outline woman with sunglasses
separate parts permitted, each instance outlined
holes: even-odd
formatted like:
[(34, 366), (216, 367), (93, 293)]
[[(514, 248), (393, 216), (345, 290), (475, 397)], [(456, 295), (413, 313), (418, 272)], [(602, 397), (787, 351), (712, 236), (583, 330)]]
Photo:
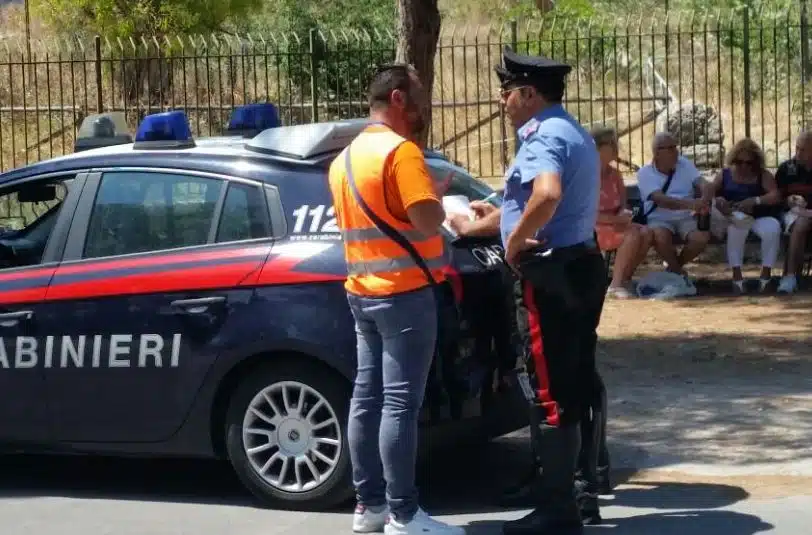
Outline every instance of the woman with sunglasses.
[(760, 276), (759, 291), (764, 292), (771, 279), (771, 271), (777, 259), (780, 243), (781, 224), (776, 216), (780, 211), (781, 196), (773, 176), (766, 168), (764, 155), (759, 145), (748, 137), (736, 143), (727, 156), (727, 165), (716, 177), (711, 186), (714, 198), (715, 228), (727, 233), (726, 239), (728, 262), (732, 270), (733, 291), (740, 294), (745, 292), (742, 270), (745, 243), (748, 235), (751, 231), (760, 238), (762, 271)]

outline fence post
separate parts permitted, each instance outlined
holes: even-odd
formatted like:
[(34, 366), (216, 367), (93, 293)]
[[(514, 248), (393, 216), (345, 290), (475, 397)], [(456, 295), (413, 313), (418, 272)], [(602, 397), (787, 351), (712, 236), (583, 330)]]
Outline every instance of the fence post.
[[(516, 20), (512, 20), (510, 24), (511, 34), (511, 46), (514, 52), (518, 53), (518, 25)], [(518, 132), (513, 128), (514, 136), (514, 156), (518, 152), (519, 146), (519, 141)]]
[(800, 13), (801, 17), (800, 23), (802, 64), (802, 70), (804, 82), (808, 81), (812, 73), (810, 73), (810, 59), (808, 23), (808, 4), (807, 0), (801, 0), (801, 9)]
[(97, 93), (97, 113), (103, 113), (102, 69), (101, 44), (101, 39), (99, 35), (94, 37), (95, 61), (95, 73)]
[(743, 58), (744, 64), (743, 68), (744, 98), (744, 113), (745, 137), (751, 137), (751, 91), (750, 68), (751, 59), (750, 54), (750, 4), (748, 1), (743, 12)]
[(311, 28), (309, 32), (309, 51), (310, 59), (311, 81), (310, 87), (311, 93), (311, 122), (315, 123), (319, 122), (318, 103), (318, 85), (317, 81), (318, 71), (318, 63), (316, 41), (316, 28)]

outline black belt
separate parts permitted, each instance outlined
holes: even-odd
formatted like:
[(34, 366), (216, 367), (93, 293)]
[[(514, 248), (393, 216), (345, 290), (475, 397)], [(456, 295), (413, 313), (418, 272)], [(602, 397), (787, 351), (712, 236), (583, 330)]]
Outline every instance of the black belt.
[(526, 260), (524, 261), (551, 259), (573, 259), (589, 253), (600, 253), (596, 240), (591, 238), (582, 242), (567, 246), (550, 248), (542, 245), (526, 250), (520, 256), (520, 260)]

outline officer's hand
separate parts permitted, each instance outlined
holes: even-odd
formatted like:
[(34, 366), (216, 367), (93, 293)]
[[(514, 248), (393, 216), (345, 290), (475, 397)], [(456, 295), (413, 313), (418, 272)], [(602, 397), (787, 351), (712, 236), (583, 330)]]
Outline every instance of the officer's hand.
[(521, 252), (540, 245), (542, 243), (534, 239), (520, 239), (515, 236), (515, 234), (511, 234), (507, 242), (505, 252), (505, 260), (508, 265), (513, 271), (518, 273), (518, 257)]
[(488, 215), (498, 210), (498, 208), (492, 204), (488, 202), (480, 201), (473, 201), (468, 205), (474, 212), (477, 219), (483, 218)]
[(461, 214), (452, 214), (447, 217), (447, 221), (449, 226), (457, 235), (462, 236), (466, 236), (470, 227), (471, 220), (467, 215)]

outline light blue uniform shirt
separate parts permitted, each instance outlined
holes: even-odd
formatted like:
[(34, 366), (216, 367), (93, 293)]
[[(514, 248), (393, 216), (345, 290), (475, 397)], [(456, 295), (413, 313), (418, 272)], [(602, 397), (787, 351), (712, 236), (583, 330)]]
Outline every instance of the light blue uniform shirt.
[(560, 202), (551, 220), (536, 232), (536, 239), (543, 240), (546, 247), (566, 247), (593, 239), (597, 216), (600, 188), (600, 166), (598, 153), (592, 136), (558, 103), (549, 107), (532, 118), (518, 129), (520, 146), (513, 163), (506, 173), (501, 219), (502, 243), (506, 245), (508, 237), (518, 223), (532, 192), (533, 180), (543, 172), (559, 173), (563, 193)]

